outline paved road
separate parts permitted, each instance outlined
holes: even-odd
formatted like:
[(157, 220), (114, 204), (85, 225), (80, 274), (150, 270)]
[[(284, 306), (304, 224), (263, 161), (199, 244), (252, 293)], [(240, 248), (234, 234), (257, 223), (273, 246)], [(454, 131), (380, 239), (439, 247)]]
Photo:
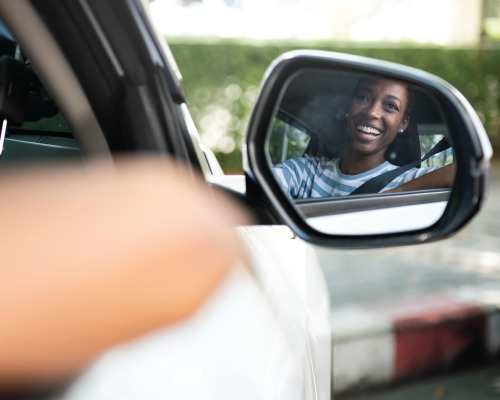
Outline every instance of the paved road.
[(488, 199), (483, 209), (467, 227), (451, 238), (428, 244), (394, 248), (367, 250), (333, 250), (318, 248), (316, 250), (325, 273), (331, 296), (332, 308), (348, 305), (365, 304), (380, 301), (396, 301), (400, 299), (409, 299), (466, 285), (477, 285), (500, 288), (500, 162), (492, 168), (490, 192)]
[(412, 400), (435, 399), (464, 400), (496, 400), (500, 399), (500, 365), (494, 364), (488, 366), (465, 371), (451, 375), (447, 375), (425, 379), (409, 383), (403, 383), (387, 388), (371, 389), (362, 393), (339, 395), (334, 396), (334, 400)]

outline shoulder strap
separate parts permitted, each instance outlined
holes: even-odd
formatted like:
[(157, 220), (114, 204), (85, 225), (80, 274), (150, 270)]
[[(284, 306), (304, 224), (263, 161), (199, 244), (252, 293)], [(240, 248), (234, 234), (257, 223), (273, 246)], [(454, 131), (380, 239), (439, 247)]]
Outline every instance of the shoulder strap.
[(421, 163), (436, 154), (449, 148), (450, 146), (446, 138), (444, 138), (439, 142), (421, 159), (405, 165), (377, 176), (365, 182), (352, 192), (350, 195), (354, 195), (372, 193), (377, 193), (390, 183), (394, 179), (410, 169)]

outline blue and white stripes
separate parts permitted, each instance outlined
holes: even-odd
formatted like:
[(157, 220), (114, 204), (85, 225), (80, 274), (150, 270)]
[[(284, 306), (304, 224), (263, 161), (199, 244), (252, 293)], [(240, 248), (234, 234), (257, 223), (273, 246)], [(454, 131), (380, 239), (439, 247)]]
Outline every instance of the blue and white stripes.
[[(345, 196), (349, 194), (366, 181), (385, 172), (398, 168), (398, 166), (392, 164), (387, 161), (373, 169), (358, 175), (346, 175), (341, 172), (339, 166), (340, 159), (330, 160), (326, 158), (320, 158), (312, 156), (306, 154), (302, 157), (288, 160), (274, 166), (274, 171), (282, 187), (289, 197), (297, 199), (310, 198)], [(392, 189), (438, 168), (434, 167), (432, 168), (413, 168), (399, 176), (389, 183), (382, 191), (388, 190)]]

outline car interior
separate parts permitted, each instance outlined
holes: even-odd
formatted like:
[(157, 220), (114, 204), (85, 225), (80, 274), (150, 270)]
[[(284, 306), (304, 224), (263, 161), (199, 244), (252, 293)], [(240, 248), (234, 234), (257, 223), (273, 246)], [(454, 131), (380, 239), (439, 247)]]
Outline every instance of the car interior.
[(67, 124), (55, 104), (34, 72), (30, 64), (30, 60), (26, 58), (14, 39), (2, 24), (0, 25), (0, 116), (3, 121), (2, 136), (0, 140), (2, 144), (0, 159), (0, 168), (4, 169), (13, 166), (21, 166), (36, 162), (53, 162), (63, 160), (81, 161), (81, 154), (77, 143), (73, 137)]

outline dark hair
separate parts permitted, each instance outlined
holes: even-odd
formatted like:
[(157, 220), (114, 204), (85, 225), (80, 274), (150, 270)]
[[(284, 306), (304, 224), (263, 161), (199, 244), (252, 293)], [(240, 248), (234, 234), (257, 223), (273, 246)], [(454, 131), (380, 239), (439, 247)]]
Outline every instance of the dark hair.
[(414, 96), (414, 91), (412, 90), (405, 84), (405, 86), (407, 90), (407, 105), (405, 110), (404, 117), (411, 117), (411, 116), (413, 109), (415, 94)]

